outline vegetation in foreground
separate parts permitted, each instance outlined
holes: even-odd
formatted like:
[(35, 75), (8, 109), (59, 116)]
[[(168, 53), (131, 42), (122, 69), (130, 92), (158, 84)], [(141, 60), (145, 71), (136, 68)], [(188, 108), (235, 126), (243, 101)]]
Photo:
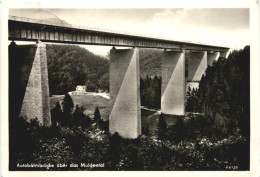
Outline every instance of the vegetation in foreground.
[[(166, 132), (161, 129), (159, 138), (151, 138), (144, 135), (135, 140), (122, 139), (116, 132), (112, 137), (106, 130), (99, 129), (95, 126), (82, 125), (72, 126), (61, 124), (49, 128), (39, 127), (36, 121), (29, 123), (22, 118), (14, 120), (12, 131), (10, 131), (10, 170), (176, 170), (249, 170), (249, 139), (239, 134), (234, 134), (223, 138), (221, 135), (208, 137), (211, 132), (209, 127), (203, 130), (206, 127), (191, 125), (191, 121), (185, 123), (181, 121), (175, 126), (169, 127)], [(19, 164), (28, 164), (54, 164), (53, 168), (20, 168), (16, 166)], [(197, 125), (201, 125), (202, 119), (195, 116), (190, 120)], [(105, 164), (101, 167), (87, 167), (83, 164)], [(65, 167), (57, 166), (64, 163)]]
[[(21, 118), (12, 119), (10, 133), (10, 170), (114, 170), (249, 170), (249, 139), (241, 134), (224, 134), (212, 128), (212, 123), (209, 119), (197, 114), (192, 114), (187, 118), (179, 117), (175, 125), (169, 126), (165, 123), (165, 117), (162, 113), (159, 118), (158, 129), (158, 138), (154, 138), (144, 135), (135, 140), (123, 139), (116, 133), (112, 136), (108, 133), (108, 122), (103, 122), (97, 107), (94, 112), (94, 119), (85, 116), (82, 109), (74, 104), (70, 96), (66, 94), (61, 105), (58, 102), (52, 111), (53, 126), (48, 128), (39, 126), (38, 122), (34, 119), (30, 122), (25, 121), (25, 119)], [(54, 166), (49, 168), (43, 167), (26, 168), (20, 166), (29, 164), (49, 164)], [(88, 164), (100, 164), (102, 167), (94, 167)]]

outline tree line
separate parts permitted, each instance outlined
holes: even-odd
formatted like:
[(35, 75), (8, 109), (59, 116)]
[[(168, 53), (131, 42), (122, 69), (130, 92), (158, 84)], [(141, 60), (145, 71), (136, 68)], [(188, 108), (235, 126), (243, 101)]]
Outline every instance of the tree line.
[(161, 105), (161, 84), (162, 80), (161, 76), (154, 75), (156, 76), (152, 77), (149, 77), (147, 74), (146, 76), (143, 80), (141, 77), (140, 82), (140, 89), (141, 101), (141, 105), (144, 106), (151, 108), (160, 109)]
[(71, 128), (74, 127), (80, 127), (84, 129), (85, 130), (91, 127), (95, 124), (95, 127), (101, 129), (108, 130), (108, 121), (106, 121), (106, 122), (101, 119), (101, 115), (98, 107), (95, 108), (94, 114), (94, 118), (92, 119), (88, 116), (84, 114), (84, 108), (77, 105), (75, 107), (73, 101), (69, 94), (65, 94), (63, 99), (61, 103), (57, 102), (54, 108), (51, 110), (52, 126), (67, 126)]
[(212, 66), (208, 66), (204, 76), (203, 75), (199, 84), (199, 90), (193, 90), (189, 89), (187, 93), (188, 98), (187, 100), (186, 107), (187, 111), (191, 111), (200, 112), (211, 117), (215, 118), (215, 122), (216, 126), (222, 127), (223, 131), (228, 132), (240, 131), (249, 137), (250, 113), (250, 53), (250, 47), (246, 46), (243, 50), (233, 51), (227, 59), (222, 57), (219, 58), (219, 60), (214, 62)]

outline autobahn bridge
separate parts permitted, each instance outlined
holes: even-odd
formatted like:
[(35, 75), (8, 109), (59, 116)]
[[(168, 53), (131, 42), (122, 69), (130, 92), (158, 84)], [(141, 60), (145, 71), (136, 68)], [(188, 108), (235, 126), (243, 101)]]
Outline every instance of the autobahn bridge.
[[(53, 23), (45, 21), (28, 18), (9, 16), (9, 40), (14, 41), (41, 41), (34, 45), (17, 45), (11, 44), (9, 47), (9, 74), (10, 80), (15, 81), (16, 84), (10, 85), (10, 105), (13, 104), (17, 105), (13, 112), (21, 116), (29, 118), (37, 117), (42, 125), (47, 126), (51, 125), (47, 63), (46, 46), (43, 42), (54, 43), (83, 44), (90, 45), (101, 45), (112, 46), (131, 47), (131, 49), (116, 49), (113, 47), (110, 51), (110, 96), (109, 107), (110, 111), (109, 124), (110, 133), (118, 132), (122, 137), (129, 138), (135, 138), (141, 134), (140, 92), (139, 55), (139, 48), (151, 48), (164, 49), (162, 61), (162, 86), (161, 109), (162, 113), (174, 115), (185, 115), (185, 86), (186, 80), (193, 81), (198, 81), (204, 73), (207, 67), (220, 57), (227, 57), (229, 48), (225, 47), (211, 45), (177, 41), (142, 35), (126, 33), (83, 26), (73, 25), (62, 23)], [(185, 78), (185, 60), (187, 60), (188, 73)], [(20, 87), (19, 91), (15, 90)]]

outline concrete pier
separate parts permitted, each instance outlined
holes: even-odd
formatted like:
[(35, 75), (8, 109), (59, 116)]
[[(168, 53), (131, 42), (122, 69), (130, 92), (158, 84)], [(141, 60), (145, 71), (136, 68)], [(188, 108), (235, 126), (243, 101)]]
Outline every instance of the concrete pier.
[(130, 49), (124, 49), (118, 50), (114, 48), (110, 52), (110, 75), (109, 79), (110, 85), (110, 99), (109, 104), (110, 112), (109, 123), (109, 127), (110, 133), (115, 134), (113, 133), (117, 132), (124, 138), (137, 138), (141, 133), (141, 121), (140, 98), (140, 86), (139, 63), (139, 52), (138, 48)]
[(207, 57), (208, 57), (207, 60), (207, 65), (212, 66), (213, 62), (218, 60), (218, 59), (220, 55), (220, 53), (219, 52), (215, 52), (211, 51), (213, 52), (208, 52)]
[(191, 51), (188, 54), (187, 52), (188, 62), (188, 74), (187, 81), (200, 81), (203, 74), (204, 74), (207, 67), (207, 52)]
[(161, 109), (162, 113), (166, 114), (177, 115), (184, 115), (185, 113), (185, 53), (181, 51), (171, 51), (169, 52), (165, 51), (162, 63), (162, 83), (161, 96), (162, 94), (161, 101)]
[(220, 52), (220, 57), (228, 58), (230, 51), (223, 51), (225, 52)]
[(10, 91), (9, 95), (10, 105), (10, 116), (21, 116), (28, 120), (37, 118), (41, 126), (50, 126), (51, 124), (50, 107), (49, 92), (48, 75), (47, 66), (46, 45), (42, 43), (39, 43), (35, 45), (23, 45), (19, 46), (13, 45), (9, 47), (9, 74), (10, 78), (9, 81)]

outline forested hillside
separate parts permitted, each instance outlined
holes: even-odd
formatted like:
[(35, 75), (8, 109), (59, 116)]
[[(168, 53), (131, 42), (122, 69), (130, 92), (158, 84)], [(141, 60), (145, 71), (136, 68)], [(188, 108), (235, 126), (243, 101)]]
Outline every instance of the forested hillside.
[(103, 57), (96, 55), (85, 49), (75, 45), (47, 45), (48, 70), (49, 76), (49, 88), (51, 94), (64, 94), (70, 91), (75, 90), (76, 85), (83, 85), (87, 84), (89, 88), (94, 91), (98, 88), (105, 90), (109, 89), (108, 88), (108, 81), (109, 61)]
[[(76, 85), (86, 85), (88, 91), (96, 91), (100, 89), (104, 91), (109, 89), (109, 60), (103, 57), (96, 55), (92, 53), (86, 49), (75, 45), (47, 45), (48, 68), (49, 78), (49, 82), (50, 94), (64, 94), (70, 91), (75, 90)], [(146, 74), (150, 77), (161, 76), (161, 61), (162, 53), (160, 50), (148, 49), (140, 49), (140, 74), (142, 78), (146, 78)]]

